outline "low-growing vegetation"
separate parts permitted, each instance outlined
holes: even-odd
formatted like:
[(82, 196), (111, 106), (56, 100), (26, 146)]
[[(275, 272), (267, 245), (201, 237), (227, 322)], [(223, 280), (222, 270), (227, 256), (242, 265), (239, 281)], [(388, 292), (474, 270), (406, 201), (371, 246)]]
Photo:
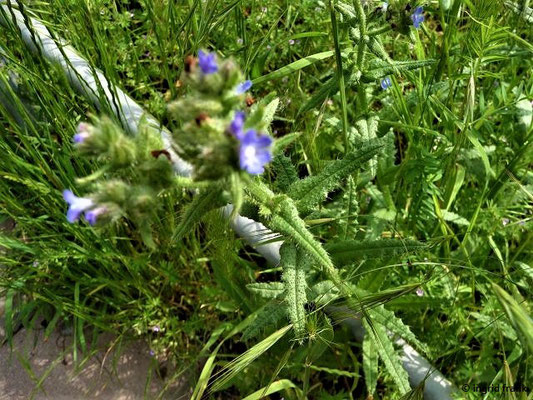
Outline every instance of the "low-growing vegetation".
[[(60, 326), (72, 327), (74, 361), (83, 364), (101, 332), (112, 332), (121, 340), (139, 338), (150, 343), (154, 371), (169, 383), (187, 377), (191, 399), (466, 399), (493, 398), (496, 387), (505, 399), (530, 399), (533, 392), (533, 321), (530, 314), (533, 283), (533, 148), (532, 9), (527, 1), (344, 1), (123, 0), (0, 1), (0, 293), (5, 299), (3, 345), (9, 346), (20, 328), (44, 329), (46, 337)], [(53, 62), (36, 21), (43, 22), (65, 61), (76, 51), (91, 67), (72, 73), (79, 64)], [(147, 112), (132, 125), (120, 88)], [(429, 362), (418, 379), (406, 359), (410, 353)], [(91, 94), (78, 83), (99, 72), (108, 80), (93, 84)], [(163, 361), (176, 366), (170, 375), (160, 373)], [(437, 376), (446, 380), (440, 389), (433, 383)]]

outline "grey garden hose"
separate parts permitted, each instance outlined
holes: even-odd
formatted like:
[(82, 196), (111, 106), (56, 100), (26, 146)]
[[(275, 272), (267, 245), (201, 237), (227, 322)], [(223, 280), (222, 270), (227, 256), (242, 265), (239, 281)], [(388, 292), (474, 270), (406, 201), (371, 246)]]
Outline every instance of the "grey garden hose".
[[(0, 0), (1, 7), (4, 12), (0, 12), (0, 25), (9, 26), (15, 23), (26, 45), (35, 52), (40, 52), (48, 61), (61, 66), (74, 88), (97, 107), (101, 106), (101, 97), (99, 93), (103, 91), (105, 98), (112, 110), (122, 122), (124, 126), (131, 134), (135, 134), (142, 117), (149, 124), (160, 131), (165, 145), (170, 153), (177, 173), (183, 176), (190, 176), (193, 167), (176, 155), (170, 148), (170, 132), (159, 124), (152, 116), (148, 114), (131, 98), (120, 89), (116, 87), (107, 80), (100, 71), (93, 69), (86, 60), (80, 57), (71, 46), (62, 45), (61, 50), (51, 36), (48, 30), (41, 22), (34, 18), (25, 19), (20, 12), (5, 5), (11, 4), (10, 0)], [(409, 345), (400, 339), (396, 342), (402, 349), (402, 363), (409, 376), (410, 383), (414, 387), (421, 383), (426, 377), (424, 392), (424, 399), (429, 400), (452, 400), (451, 394), (455, 389), (452, 383), (430, 365), (428, 361)], [(280, 259), (279, 252), (281, 242), (259, 243), (277, 235), (260, 223), (246, 217), (238, 216), (229, 221), (235, 232), (251, 245), (271, 263), (278, 264)], [(364, 330), (360, 322), (356, 318), (348, 322), (356, 337), (363, 338)], [(223, 208), (224, 215), (229, 218), (233, 206), (229, 205)], [(31, 30), (26, 21), (31, 24)], [(9, 16), (7, 20), (3, 15)]]

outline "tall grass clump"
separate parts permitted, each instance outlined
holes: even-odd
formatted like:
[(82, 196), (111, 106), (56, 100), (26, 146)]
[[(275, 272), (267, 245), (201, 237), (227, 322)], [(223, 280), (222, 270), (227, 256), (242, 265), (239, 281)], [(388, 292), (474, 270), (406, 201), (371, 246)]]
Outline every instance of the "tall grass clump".
[[(0, 286), (5, 297), (6, 345), (20, 328), (42, 320), (47, 336), (60, 324), (74, 326), (73, 354), (88, 354), (90, 341), (87, 335), (111, 330), (125, 339), (139, 337), (149, 341), (157, 360), (170, 359), (190, 376), (192, 398), (274, 399), (479, 398), (477, 388), (513, 386), (517, 398), (526, 398), (531, 382), (533, 339), (531, 312), (532, 264), (532, 142), (531, 9), (526, 2), (506, 2), (506, 8), (489, 1), (376, 2), (372, 1), (274, 2), (191, 1), (187, 3), (140, 1), (74, 3), (61, 0), (40, 3), (7, 2), (0, 15), (6, 22), (0, 46), (0, 125), (1, 129), (0, 190)], [(70, 44), (115, 87), (122, 88), (168, 129), (168, 142), (142, 117), (136, 135), (131, 135), (102, 89), (96, 105), (74, 91), (62, 70), (39, 51), (30, 52), (12, 21), (13, 9), (45, 23), (58, 44)], [(426, 358), (432, 366), (417, 380), (406, 359), (413, 352)], [(258, 229), (239, 238), (229, 228), (256, 221)], [(185, 177), (175, 174), (175, 163), (188, 162), (193, 173)], [(437, 372), (446, 378), (445, 390), (432, 387)], [(274, 265), (260, 257), (268, 247)]]

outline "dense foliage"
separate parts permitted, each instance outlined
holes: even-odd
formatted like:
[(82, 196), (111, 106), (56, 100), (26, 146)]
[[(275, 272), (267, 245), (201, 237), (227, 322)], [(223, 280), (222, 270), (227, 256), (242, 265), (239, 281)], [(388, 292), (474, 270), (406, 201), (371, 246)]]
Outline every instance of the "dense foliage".
[[(169, 382), (187, 374), (192, 386), (192, 398), (315, 399), (420, 398), (423, 384), (411, 386), (401, 358), (408, 343), (455, 385), (531, 385), (533, 350), (532, 290), (533, 150), (532, 9), (524, 2), (461, 1), (406, 2), (343, 1), (257, 2), (214, 0), (185, 2), (46, 0), (13, 3), (0, 9), (3, 34), (0, 38), (0, 289), (6, 300), (4, 320), (7, 345), (21, 326), (34, 327), (41, 319), (47, 336), (59, 325), (73, 326), (75, 356), (88, 356), (99, 333), (111, 330), (124, 340), (142, 336), (153, 348), (154, 364), (170, 359), (177, 367)], [(42, 52), (31, 52), (12, 22), (11, 9), (42, 20), (56, 39), (63, 38), (114, 84), (124, 89), (169, 130), (164, 141), (160, 131), (142, 119), (137, 135), (132, 135), (101, 88), (99, 108), (75, 91), (60, 67), (46, 60)], [(231, 223), (238, 213), (267, 227), (252, 239), (279, 247), (280, 262), (270, 265), (248, 241), (232, 233)], [(190, 176), (179, 176), (173, 168), (178, 157), (192, 165)], [(459, 390), (454, 397), (476, 399), (480, 393)], [(523, 391), (507, 398), (527, 398)]]

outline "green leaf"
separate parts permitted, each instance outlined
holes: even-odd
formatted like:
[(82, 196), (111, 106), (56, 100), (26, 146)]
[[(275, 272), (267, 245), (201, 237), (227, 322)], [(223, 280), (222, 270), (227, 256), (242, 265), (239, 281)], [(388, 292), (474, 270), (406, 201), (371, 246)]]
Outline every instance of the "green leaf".
[(251, 339), (255, 337), (260, 333), (270, 327), (275, 326), (277, 322), (281, 319), (286, 316), (286, 308), (278, 301), (274, 301), (267, 304), (257, 312), (257, 315), (254, 321), (247, 327), (243, 333), (242, 337), (242, 341), (246, 341)]
[(407, 373), (403, 368), (400, 360), (394, 348), (391, 340), (388, 336), (384, 327), (379, 324), (370, 324), (367, 319), (363, 319), (363, 327), (364, 325), (368, 337), (373, 343), (380, 357), (384, 363), (388, 372), (391, 376), (398, 387), (400, 394), (406, 394), (410, 389)]
[(230, 182), (229, 183), (230, 188), (229, 189), (231, 196), (233, 206), (230, 218), (234, 219), (240, 211), (243, 204), (244, 199), (243, 188), (243, 183), (241, 178), (239, 172), (232, 172), (229, 178)]
[(49, 338), (53, 331), (56, 327), (60, 317), (62, 316), (63, 312), (62, 308), (57, 308), (54, 315), (50, 321), (49, 321), (45, 330), (44, 335), (45, 341)]
[(477, 151), (481, 159), (485, 169), (486, 174), (490, 176), (496, 176), (490, 165), (490, 162), (487, 153), (484, 148), (481, 144), (478, 139), (471, 130), (466, 130), (466, 135), (469, 140)]
[(324, 280), (314, 285), (310, 288), (310, 295), (312, 300), (320, 305), (327, 304), (339, 297), (339, 291), (334, 284), (334, 283), (328, 280)]
[(220, 389), (245, 369), (249, 365), (264, 353), (286, 334), (291, 329), (292, 325), (288, 325), (278, 330), (254, 346), (238, 357), (227, 364), (221, 372), (220, 377), (215, 382), (211, 390), (214, 392)]
[(307, 228), (304, 221), (299, 216), (298, 211), (291, 199), (286, 198), (279, 203), (278, 211), (273, 213), (270, 222), (270, 226), (274, 231), (278, 231), (286, 237), (291, 238), (299, 245), (323, 268), (327, 270), (334, 268), (332, 262), (327, 253), (319, 242), (315, 239), (313, 235)]
[(370, 64), (369, 69), (362, 74), (361, 80), (366, 83), (373, 82), (382, 78), (388, 75), (400, 72), (412, 70), (428, 66), (433, 65), (436, 61), (432, 59), (428, 60), (412, 61), (398, 61), (391, 63), (387, 63), (380, 60), (374, 62)]
[(369, 397), (374, 394), (377, 385), (378, 373), (378, 355), (376, 347), (369, 335), (365, 335), (363, 342), (363, 369), (365, 382), (367, 390)]
[(404, 324), (402, 320), (395, 315), (394, 312), (387, 310), (383, 305), (367, 310), (372, 320), (377, 322), (387, 328), (391, 332), (401, 337), (424, 353), (428, 354), (428, 349), (426, 345), (418, 340), (408, 326)]
[(288, 314), (294, 329), (296, 338), (300, 340), (305, 335), (306, 329), (306, 312), (304, 307), (307, 302), (306, 290), (307, 288), (306, 280), (305, 261), (306, 258), (302, 251), (298, 250), (295, 245), (289, 242), (285, 242), (281, 247), (280, 252), (281, 261), (280, 261), (283, 271), (282, 277), (285, 287), (284, 297), (286, 304)]
[(528, 349), (530, 353), (533, 353), (533, 319), (528, 314), (527, 310), (522, 306), (509, 294), (499, 286), (493, 283), (492, 287), (510, 322), (517, 333), (524, 347)]
[(337, 75), (332, 76), (328, 81), (321, 85), (317, 92), (306, 102), (302, 105), (298, 111), (299, 114), (302, 114), (310, 110), (315, 108), (319, 105), (325, 101), (325, 99), (335, 94), (338, 90), (339, 81)]
[(271, 166), (276, 176), (275, 185), (278, 190), (285, 193), (294, 182), (298, 181), (298, 177), (297, 172), (290, 159), (283, 155), (279, 155), (273, 158)]
[(413, 240), (384, 239), (372, 241), (359, 241), (351, 240), (335, 242), (324, 246), (337, 266), (352, 264), (357, 261), (366, 258), (378, 258), (385, 257), (422, 250), (429, 246), (421, 242)]
[(210, 355), (206, 361), (203, 367), (199, 378), (196, 384), (192, 395), (190, 400), (198, 400), (202, 399), (210, 378), (215, 365), (214, 362), (221, 346), (224, 342), (221, 342)]
[(425, 380), (427, 379), (427, 375), (424, 380), (415, 388), (409, 391), (399, 398), (398, 400), (424, 400), (424, 388)]
[(260, 77), (253, 80), (253, 85), (259, 84), (263, 82), (281, 78), (301, 69), (309, 66), (317, 62), (328, 58), (334, 55), (334, 51), (327, 51), (325, 52), (317, 53), (303, 58), (287, 65), (266, 75)]
[(465, 218), (455, 213), (451, 212), (447, 210), (441, 210), (443, 219), (446, 221), (454, 223), (458, 225), (467, 226), (469, 225), (469, 221)]
[(299, 392), (299, 390), (291, 381), (286, 379), (282, 379), (274, 382), (265, 387), (258, 390), (244, 398), (243, 400), (258, 400), (263, 398), (271, 394), (279, 392), (283, 390), (289, 389), (293, 389)]
[(301, 132), (294, 132), (286, 134), (280, 138), (277, 138), (274, 142), (272, 150), (272, 154), (275, 156), (280, 155), (282, 155), (286, 148), (291, 145), (294, 141), (298, 139), (301, 134)]
[(337, 186), (340, 181), (353, 173), (364, 163), (379, 153), (384, 144), (380, 140), (376, 140), (371, 143), (365, 144), (359, 149), (346, 155), (344, 159), (331, 162), (317, 175), (311, 176), (296, 182), (289, 188), (289, 196), (296, 200), (298, 210), (307, 211), (325, 200), (327, 194)]
[(246, 285), (249, 290), (259, 295), (264, 298), (274, 298), (283, 293), (285, 286), (282, 282), (263, 282), (259, 283), (253, 283)]
[(357, 20), (357, 16), (353, 7), (354, 6), (341, 2), (337, 2), (334, 7), (346, 20), (345, 22)]
[(274, 118), (275, 114), (276, 111), (279, 105), (279, 98), (275, 98), (265, 106), (263, 113), (263, 122), (266, 126), (270, 126)]
[(221, 190), (217, 187), (213, 188), (209, 188), (197, 194), (192, 201), (187, 207), (184, 212), (180, 222), (176, 229), (173, 237), (173, 241), (181, 240), (184, 236), (191, 232), (195, 224), (199, 222), (204, 215), (208, 212), (224, 205), (224, 203), (221, 198)]

